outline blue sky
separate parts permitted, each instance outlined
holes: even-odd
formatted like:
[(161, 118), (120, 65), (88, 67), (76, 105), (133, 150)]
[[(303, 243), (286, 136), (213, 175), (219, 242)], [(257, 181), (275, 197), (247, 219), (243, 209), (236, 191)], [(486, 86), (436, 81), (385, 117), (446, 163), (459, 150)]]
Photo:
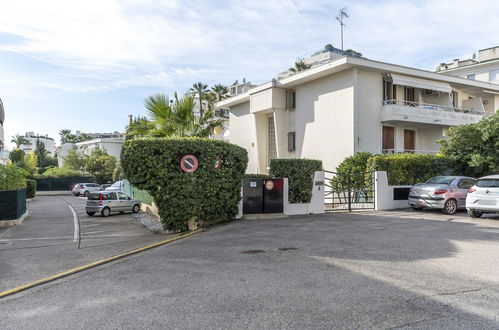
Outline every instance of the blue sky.
[(149, 95), (160, 92), (184, 92), (195, 82), (230, 84), (243, 78), (255, 83), (265, 82), (292, 65), (297, 58), (305, 57), (327, 44), (340, 45), (339, 27), (335, 17), (339, 8), (346, 7), (349, 16), (345, 30), (345, 48), (352, 48), (372, 59), (432, 70), (441, 62), (469, 57), (479, 49), (499, 45), (499, 1), (366, 1), (302, 0), (230, 1), (147, 0), (17, 0), (0, 2), (0, 95), (6, 110), (5, 134), (8, 141), (12, 135), (32, 131), (58, 138), (58, 132), (65, 128), (90, 132), (124, 131), (128, 114), (144, 114), (143, 99)]

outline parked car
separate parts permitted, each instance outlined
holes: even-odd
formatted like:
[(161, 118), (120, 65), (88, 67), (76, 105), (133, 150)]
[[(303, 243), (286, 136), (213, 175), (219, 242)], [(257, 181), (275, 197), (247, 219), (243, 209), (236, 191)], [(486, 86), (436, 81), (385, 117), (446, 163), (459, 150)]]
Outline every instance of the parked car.
[(118, 181), (114, 183), (111, 186), (106, 188), (105, 190), (108, 191), (118, 191), (123, 192), (123, 181)]
[(102, 191), (103, 190), (104, 190), (111, 186), (113, 184), (101, 184), (100, 186)]
[(466, 208), (469, 215), (474, 218), (478, 218), (482, 216), (483, 213), (499, 213), (499, 174), (497, 175), (492, 175), (479, 178), (475, 185), (469, 188), (466, 200)]
[(95, 183), (78, 183), (80, 184), (76, 184), (72, 190), (73, 195), (78, 196), (83, 195), (86, 197), (92, 192), (98, 191), (101, 190), (101, 186)]
[(470, 177), (458, 176), (436, 176), (424, 183), (414, 185), (410, 190), (408, 202), (411, 207), (416, 210), (421, 210), (426, 208), (441, 209), (444, 214), (453, 214), (459, 209), (464, 209), (466, 206), (466, 200), (468, 188), (472, 187), (475, 183), (476, 179)]
[(133, 199), (127, 195), (121, 192), (105, 191), (97, 192), (91, 193), (88, 197), (86, 205), (86, 211), (89, 216), (92, 216), (99, 212), (103, 217), (107, 217), (113, 212), (126, 212), (126, 211), (135, 213), (139, 212), (141, 206), (141, 202), (137, 199)]

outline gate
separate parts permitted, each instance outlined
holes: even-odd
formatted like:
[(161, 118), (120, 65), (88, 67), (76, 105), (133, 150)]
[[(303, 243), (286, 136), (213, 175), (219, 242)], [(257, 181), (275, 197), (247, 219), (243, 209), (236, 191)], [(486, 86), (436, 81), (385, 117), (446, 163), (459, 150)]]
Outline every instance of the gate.
[(375, 185), (374, 172), (348, 173), (349, 174), (325, 171), (325, 207), (326, 211), (346, 210), (350, 211), (354, 210), (373, 209), (375, 208)]

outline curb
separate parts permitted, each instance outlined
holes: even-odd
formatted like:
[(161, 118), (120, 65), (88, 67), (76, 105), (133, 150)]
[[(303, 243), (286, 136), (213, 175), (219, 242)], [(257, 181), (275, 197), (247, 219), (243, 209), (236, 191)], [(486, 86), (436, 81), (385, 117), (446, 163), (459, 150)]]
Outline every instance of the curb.
[(189, 233), (173, 238), (158, 242), (117, 255), (95, 261), (91, 263), (58, 273), (11, 289), (1, 292), (0, 293), (0, 299), (12, 294), (20, 292), (36, 286), (50, 282), (67, 276), (87, 270), (122, 258), (157, 247), (186, 237), (191, 236), (200, 232), (201, 231), (194, 231)]
[(0, 220), (0, 227), (10, 227), (15, 226), (21, 224), (28, 215), (29, 213), (27, 210), (22, 216), (17, 219), (9, 220)]

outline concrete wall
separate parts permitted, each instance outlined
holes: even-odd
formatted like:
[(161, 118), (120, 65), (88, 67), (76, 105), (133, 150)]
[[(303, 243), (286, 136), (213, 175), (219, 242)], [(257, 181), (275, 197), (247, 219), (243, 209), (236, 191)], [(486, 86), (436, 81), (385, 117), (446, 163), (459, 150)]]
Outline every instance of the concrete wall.
[(387, 210), (407, 208), (409, 207), (408, 200), (393, 200), (393, 189), (399, 187), (407, 188), (412, 186), (389, 186), (388, 183), (387, 171), (375, 171), (375, 210)]
[(255, 118), (255, 115), (250, 113), (250, 102), (246, 102), (241, 104), (231, 107), (230, 116), (230, 124), (231, 134), (229, 137), (229, 142), (240, 146), (244, 148), (248, 151), (248, 156), (249, 160), (247, 169), (247, 173), (259, 173), (259, 167), (258, 147)]
[(283, 213), (287, 215), (317, 214), (325, 213), (325, 190), (324, 181), (325, 179), (323, 171), (316, 171), (314, 174), (314, 184), (312, 190), (312, 197), (309, 203), (289, 203), (289, 194), (288, 179), (286, 178), (284, 179), (283, 202)]

